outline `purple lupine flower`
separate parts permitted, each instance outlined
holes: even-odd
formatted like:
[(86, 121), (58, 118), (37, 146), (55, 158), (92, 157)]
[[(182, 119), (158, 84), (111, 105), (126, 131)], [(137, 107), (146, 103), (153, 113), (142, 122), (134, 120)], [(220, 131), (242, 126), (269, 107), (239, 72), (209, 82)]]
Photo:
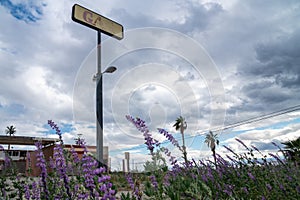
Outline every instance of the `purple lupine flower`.
[(127, 174), (126, 177), (126, 179), (131, 189), (133, 190), (135, 185), (134, 184), (133, 180), (131, 176), (131, 174)]
[(75, 164), (80, 162), (80, 159), (77, 152), (75, 151), (74, 147), (71, 148), (71, 152), (73, 160), (73, 161)]
[(224, 189), (223, 192), (230, 196), (232, 195), (232, 192), (230, 190)]
[(248, 187), (243, 187), (242, 190), (247, 194), (249, 194), (249, 192), (247, 188)]
[(133, 182), (133, 180), (131, 175), (130, 173), (126, 175), (126, 179), (133, 192), (133, 193), (135, 196), (137, 200), (141, 200), (141, 194), (139, 190), (139, 186)]
[(102, 184), (100, 188), (101, 191), (104, 192), (107, 190), (106, 184)]
[(266, 187), (270, 192), (272, 190), (272, 186), (268, 183), (267, 182)]
[(279, 162), (282, 164), (285, 164), (278, 156), (272, 153), (267, 153), (274, 158)]
[(206, 162), (205, 164), (203, 160), (199, 160), (199, 163), (203, 166), (205, 167), (206, 165), (207, 167)]
[(208, 179), (206, 175), (204, 174), (203, 173), (201, 177), (202, 179), (206, 184), (208, 181)]
[(33, 182), (32, 185), (32, 199), (37, 199), (35, 200), (41, 199), (40, 196), (40, 190), (37, 183), (35, 182)]
[(100, 187), (100, 190), (103, 194), (104, 193), (101, 199), (106, 200), (106, 199), (110, 199), (111, 200), (116, 199), (115, 195), (116, 191), (111, 189), (113, 185), (112, 183), (108, 182), (107, 183), (103, 183)]
[(280, 182), (279, 187), (282, 191), (285, 191), (285, 189), (283, 185), (283, 183), (282, 185)]
[(300, 195), (300, 187), (299, 184), (296, 188), (297, 191)]
[(209, 166), (207, 173), (208, 171), (207, 176), (211, 181), (214, 181), (214, 179), (211, 168)]
[(103, 196), (103, 199), (105, 199), (109, 198), (111, 200), (115, 200), (116, 199), (115, 194), (116, 196), (116, 191), (112, 189), (110, 189), (108, 194), (104, 194), (107, 196)]
[(50, 157), (49, 160), (49, 166), (51, 169), (55, 169), (56, 168), (55, 163), (52, 157)]
[(25, 194), (25, 199), (29, 200), (31, 196), (30, 194), (30, 190), (28, 185), (25, 184), (24, 186)]
[(89, 195), (87, 193), (83, 193), (78, 195), (78, 199), (80, 199), (84, 200), (88, 199)]
[[(193, 169), (194, 167), (194, 162), (196, 161), (193, 160), (191, 161), (186, 162), (188, 163), (184, 163), (185, 167), (188, 169)], [(193, 175), (193, 174), (192, 173), (192, 175)]]
[(216, 155), (217, 159), (217, 163), (220, 163), (220, 166), (227, 167), (231, 166), (230, 165), (230, 162), (224, 159), (221, 155), (217, 154)]
[(3, 187), (2, 189), (1, 187), (2, 197), (5, 199), (8, 199), (6, 198), (7, 196), (7, 195), (5, 187)]
[(239, 139), (237, 138), (234, 139), (239, 142), (241, 144), (248, 150), (249, 150), (248, 146), (246, 145), (244, 145), (246, 144)]
[(169, 132), (164, 129), (160, 128), (158, 128), (158, 131), (159, 133), (164, 135), (173, 145), (181, 150), (182, 150), (178, 142), (173, 136), (172, 134), (168, 133)]
[(79, 192), (80, 185), (79, 184), (75, 184), (74, 187), (73, 193), (76, 194), (80, 193)]
[(275, 146), (283, 153), (284, 152), (279, 145), (278, 145), (274, 142), (270, 142)]
[(153, 153), (154, 147), (155, 149), (154, 145), (157, 146), (159, 145), (158, 141), (153, 139), (148, 128), (145, 123), (145, 121), (144, 121), (139, 118), (134, 119), (132, 116), (126, 115), (126, 119), (134, 124), (137, 129), (141, 132), (142, 132), (144, 137), (146, 141), (145, 143), (151, 154), (152, 155)]
[(163, 178), (163, 184), (166, 186), (170, 186), (170, 181), (169, 183), (170, 176), (170, 172), (166, 173), (166, 174)]
[(58, 124), (55, 124), (52, 120), (48, 120), (48, 123), (52, 129), (56, 131), (56, 133), (59, 137), (60, 143), (63, 144), (62, 135), (61, 131), (57, 125)]
[(177, 162), (177, 161), (176, 157), (172, 156), (171, 157), (171, 152), (167, 149), (169, 148), (164, 147), (162, 148), (165, 154), (166, 156), (167, 154), (167, 158), (168, 156), (170, 163), (171, 161), (171, 164), (174, 168), (174, 166)]
[(95, 169), (97, 168), (98, 162), (90, 156), (88, 154), (87, 149), (85, 146), (84, 153), (84, 154), (82, 158), (82, 170), (84, 174), (85, 186), (85, 187), (89, 189), (90, 191), (91, 196), (95, 197), (95, 191), (96, 187), (95, 183), (94, 178), (96, 174), (95, 173)]
[(235, 162), (236, 164), (236, 160), (235, 160), (231, 157), (228, 155), (225, 156), (234, 164)]
[(260, 151), (256, 146), (252, 145), (251, 146), (252, 148), (261, 154), (262, 154)]
[(222, 146), (225, 148), (236, 156), (238, 156), (238, 154), (237, 154), (230, 148), (225, 145)]
[(42, 145), (41, 142), (36, 142), (35, 145), (37, 148), (36, 153), (37, 151), (36, 159), (37, 157), (37, 165), (41, 170), (41, 175), (40, 173), (41, 179), (41, 183), (43, 188), (43, 192), (45, 196), (44, 197), (45, 199), (49, 199), (49, 193), (46, 180), (47, 178), (47, 174), (46, 161), (45, 161), (42, 149)]
[(265, 196), (262, 196), (262, 200), (266, 200)]
[(26, 155), (26, 159), (28, 164), (27, 174), (30, 176), (32, 171), (32, 167), (31, 156), (30, 152), (27, 151)]
[(156, 191), (158, 188), (158, 182), (156, 181), (156, 177), (152, 175), (151, 177), (150, 175), (150, 178), (151, 182), (155, 189)]
[(105, 182), (110, 181), (111, 177), (108, 175), (102, 175), (102, 176), (98, 178), (98, 182)]
[(249, 173), (248, 171), (248, 176), (253, 180), (255, 180), (255, 178), (250, 171)]
[(63, 180), (66, 191), (69, 198), (72, 199), (72, 197), (69, 184), (69, 179), (66, 170), (66, 163), (65, 158), (63, 153), (63, 149), (61, 145), (56, 145), (54, 149), (55, 166), (58, 171), (58, 173)]
[[(106, 168), (105, 167), (101, 167), (94, 170), (95, 175), (96, 174), (101, 174), (105, 172), (106, 172)], [(110, 176), (108, 176), (109, 178), (110, 178)], [(108, 181), (109, 180), (111, 179), (108, 179)]]

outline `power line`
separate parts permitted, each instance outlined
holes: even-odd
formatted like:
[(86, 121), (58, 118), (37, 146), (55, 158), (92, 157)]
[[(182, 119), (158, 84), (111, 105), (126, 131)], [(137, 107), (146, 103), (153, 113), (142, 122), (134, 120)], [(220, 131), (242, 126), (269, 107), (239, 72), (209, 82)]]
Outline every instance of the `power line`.
[(244, 120), (230, 124), (227, 125), (222, 127), (223, 128), (214, 129), (211, 131), (222, 131), (227, 129), (234, 128), (239, 126), (256, 122), (261, 121), (266, 119), (271, 118), (285, 114), (293, 112), (300, 110), (300, 104), (295, 106), (294, 106), (277, 111), (266, 114), (265, 114), (255, 117), (250, 118), (246, 120)]
[[(247, 124), (248, 124), (260, 121), (278, 116), (289, 113), (294, 112), (300, 110), (300, 104), (295, 106), (290, 107), (277, 111), (272, 112), (267, 114), (265, 114), (247, 119), (248, 120), (244, 120), (230, 124), (227, 125), (220, 128), (211, 129), (199, 132), (198, 131), (198, 135), (191, 136), (184, 138), (187, 139), (195, 137), (198, 137), (205, 133), (209, 131), (213, 131), (214, 132), (226, 130), (232, 128), (233, 128)], [(147, 147), (141, 146), (136, 146), (138, 147), (128, 148), (130, 150), (142, 149)], [(166, 141), (159, 143), (161, 144), (165, 144), (170, 142), (167, 140)], [(178, 141), (180, 141), (182, 140), (180, 136), (179, 138), (174, 138)]]
[[(250, 118), (246, 120), (244, 120), (230, 124), (227, 125), (220, 128), (210, 129), (212, 132), (222, 131), (240, 126), (256, 122), (271, 118), (285, 114), (293, 112), (300, 110), (300, 104), (295, 106), (294, 106), (277, 111)], [(200, 136), (208, 131), (210, 130), (206, 130), (207, 131), (198, 132), (199, 134), (195, 136), (191, 136), (187, 137), (187, 139)]]

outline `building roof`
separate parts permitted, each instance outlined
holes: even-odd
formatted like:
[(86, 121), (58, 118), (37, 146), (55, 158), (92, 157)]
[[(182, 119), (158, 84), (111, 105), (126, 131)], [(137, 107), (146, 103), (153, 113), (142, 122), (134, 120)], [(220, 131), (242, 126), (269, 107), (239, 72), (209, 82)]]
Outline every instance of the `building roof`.
[(56, 138), (50, 138), (36, 137), (18, 136), (4, 136), (0, 135), (0, 144), (20, 145), (33, 145), (38, 141), (40, 141), (44, 146), (52, 144), (54, 144), (60, 140)]

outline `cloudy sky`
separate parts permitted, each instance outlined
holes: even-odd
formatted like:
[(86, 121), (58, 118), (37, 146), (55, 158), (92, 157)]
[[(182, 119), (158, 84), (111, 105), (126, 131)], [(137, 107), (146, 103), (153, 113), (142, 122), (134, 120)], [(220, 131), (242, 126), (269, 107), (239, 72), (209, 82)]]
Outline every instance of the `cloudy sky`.
[[(254, 145), (265, 152), (277, 151), (272, 142), (278, 143), (300, 137), (300, 116), (299, 107), (300, 91), (300, 1), (233, 1), (225, 0), (161, 1), (155, 0), (150, 2), (135, 0), (86, 1), (54, 0), (35, 1), (31, 0), (0, 0), (0, 126), (4, 136), (6, 126), (13, 125), (18, 129), (16, 135), (48, 137), (56, 137), (47, 125), (47, 120), (52, 118), (62, 129), (65, 143), (73, 143), (78, 134), (82, 134), (89, 145), (95, 145), (95, 82), (91, 79), (96, 72), (96, 48), (97, 36), (96, 31), (72, 21), (72, 6), (76, 3), (107, 17), (123, 25), (124, 29), (124, 40), (117, 40), (102, 34), (102, 70), (112, 65), (118, 68), (114, 74), (103, 74), (104, 90), (104, 143), (109, 146), (113, 168), (118, 169), (125, 150), (131, 152), (131, 157), (141, 165), (145, 160), (147, 151), (143, 143), (143, 137), (125, 118), (126, 114), (145, 119), (154, 137), (163, 142), (165, 138), (157, 134), (156, 127), (167, 128), (181, 143), (180, 136), (172, 127), (175, 120), (180, 115), (184, 116), (188, 124), (186, 132), (188, 155), (196, 159), (209, 157), (211, 153), (204, 142), (204, 135), (209, 130), (215, 130), (228, 125), (287, 109), (288, 113), (217, 132), (221, 143), (219, 150), (221, 154), (226, 152), (221, 145), (228, 145), (236, 151), (244, 151), (234, 138), (240, 138), (248, 145)], [(164, 143), (167, 147), (172, 148), (168, 143)]]

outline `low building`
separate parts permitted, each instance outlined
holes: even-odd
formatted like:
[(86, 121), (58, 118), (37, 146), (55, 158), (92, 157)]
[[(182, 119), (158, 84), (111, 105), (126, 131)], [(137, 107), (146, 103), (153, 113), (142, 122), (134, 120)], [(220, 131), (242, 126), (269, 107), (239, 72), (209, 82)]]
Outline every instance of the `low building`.
[[(6, 155), (8, 155), (16, 168), (17, 172), (20, 173), (25, 174), (27, 170), (27, 154), (34, 151), (30, 150), (26, 150), (22, 149), (22, 150), (15, 149), (12, 149), (8, 150), (0, 151), (0, 170), (2, 170), (5, 163), (5, 159)], [(32, 137), (22, 136), (4, 136), (0, 135), (0, 145), (21, 145), (32, 146), (38, 141), (42, 143), (43, 147), (53, 146), (53, 145), (60, 140), (53, 138)]]
[[(36, 157), (36, 152), (32, 150), (19, 150), (13, 149), (15, 150), (8, 150), (0, 151), (0, 172), (3, 167), (5, 162), (5, 155), (8, 155), (19, 173), (20, 173), (32, 176), (38, 176), (40, 173), (40, 169), (36, 166), (37, 162)], [(43, 153), (46, 161), (49, 162), (54, 156), (54, 150), (55, 144), (60, 141), (58, 139), (48, 138), (27, 137), (23, 136), (0, 136), (0, 144), (11, 145), (33, 145), (38, 141), (42, 143), (43, 149)], [(70, 151), (73, 147), (81, 160), (84, 153), (84, 149), (79, 145), (64, 144), (64, 149)], [(104, 161), (104, 165), (110, 168), (109, 163), (108, 147), (107, 146), (103, 148), (104, 156), (103, 154)], [(86, 146), (89, 153), (94, 157), (96, 157), (96, 146)], [(32, 173), (27, 174), (29, 168)]]

